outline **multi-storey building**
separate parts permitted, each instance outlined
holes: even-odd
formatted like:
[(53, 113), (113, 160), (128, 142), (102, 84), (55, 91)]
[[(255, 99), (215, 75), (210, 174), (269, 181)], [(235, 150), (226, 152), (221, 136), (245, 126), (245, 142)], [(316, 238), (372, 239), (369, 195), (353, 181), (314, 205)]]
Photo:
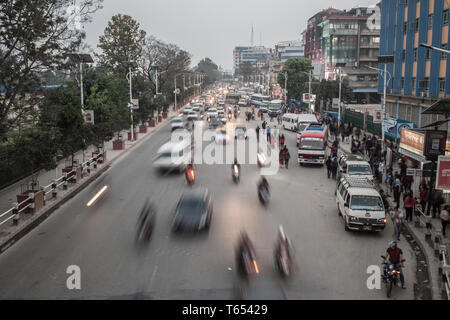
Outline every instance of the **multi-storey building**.
[(253, 47), (235, 47), (233, 52), (234, 58), (234, 68), (235, 72), (239, 67), (241, 63), (248, 62), (252, 63), (253, 66), (258, 69), (264, 68), (268, 68), (268, 64), (273, 54), (272, 49), (266, 48), (262, 46), (255, 46)]
[(275, 47), (275, 55), (277, 59), (284, 63), (286, 61), (291, 58), (303, 58), (304, 56), (304, 45), (303, 47), (300, 41), (282, 41), (284, 42), (279, 42)]
[(313, 63), (315, 76), (321, 79), (333, 80), (337, 78), (337, 64), (341, 66), (349, 81), (349, 85), (353, 90), (357, 103), (376, 103), (380, 100), (377, 91), (377, 71), (369, 68), (377, 65), (380, 37), (379, 25), (368, 23), (369, 19), (377, 12), (377, 7), (359, 7), (346, 11), (337, 10), (331, 8), (320, 12), (309, 20), (305, 38), (305, 56), (312, 59)]
[[(449, 2), (442, 0), (383, 0), (381, 4), (381, 33), (380, 54), (394, 56), (394, 63), (387, 63), (388, 77), (386, 107), (387, 116), (397, 119), (406, 120), (415, 124), (419, 127), (425, 126), (442, 118), (436, 115), (421, 115), (422, 111), (441, 98), (447, 98), (450, 93), (450, 58), (448, 54), (435, 50), (428, 49), (419, 45), (423, 43), (446, 49), (450, 41), (449, 24)], [(383, 95), (384, 84), (383, 78), (379, 77), (378, 92)], [(384, 64), (380, 63), (379, 68), (384, 70)]]

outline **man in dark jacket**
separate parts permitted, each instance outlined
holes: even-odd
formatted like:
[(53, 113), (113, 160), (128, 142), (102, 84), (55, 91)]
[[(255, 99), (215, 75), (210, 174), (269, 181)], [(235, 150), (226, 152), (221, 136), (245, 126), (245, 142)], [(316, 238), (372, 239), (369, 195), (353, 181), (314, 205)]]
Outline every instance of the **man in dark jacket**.
[(331, 156), (329, 156), (326, 161), (327, 173), (327, 175), (328, 179), (329, 179), (332, 173), (332, 163)]
[(338, 159), (335, 155), (335, 157), (333, 157), (332, 164), (332, 175), (333, 179), (336, 179), (338, 166)]

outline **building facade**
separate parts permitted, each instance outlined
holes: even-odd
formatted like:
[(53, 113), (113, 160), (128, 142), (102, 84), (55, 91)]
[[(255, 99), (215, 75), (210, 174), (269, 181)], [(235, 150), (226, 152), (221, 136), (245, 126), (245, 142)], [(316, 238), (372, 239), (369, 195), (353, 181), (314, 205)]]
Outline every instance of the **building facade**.
[(379, 103), (377, 88), (378, 72), (367, 67), (376, 67), (380, 42), (380, 30), (379, 25), (368, 23), (369, 19), (376, 13), (377, 7), (361, 7), (353, 8), (349, 11), (332, 9), (323, 10), (308, 20), (308, 25), (305, 35), (305, 56), (313, 61), (314, 71), (315, 76), (320, 79), (333, 80), (337, 79), (337, 64), (343, 67), (343, 71), (355, 96), (355, 103)]
[(304, 47), (300, 41), (282, 41), (284, 42), (279, 42), (275, 47), (275, 57), (284, 63), (286, 61), (291, 58), (304, 58)]
[[(386, 109), (387, 117), (409, 121), (421, 127), (442, 119), (439, 115), (421, 115), (422, 111), (441, 98), (448, 98), (450, 93), (450, 57), (442, 52), (421, 47), (421, 42), (435, 47), (447, 49), (450, 41), (450, 35), (448, 31), (450, 2), (442, 0), (383, 0), (381, 4), (381, 32), (380, 55), (394, 55), (394, 63), (387, 63), (388, 77), (389, 81), (387, 87)], [(383, 77), (379, 77), (378, 92), (383, 95), (384, 84)], [(384, 70), (384, 64), (380, 63), (379, 68)], [(445, 124), (444, 129), (449, 127)]]

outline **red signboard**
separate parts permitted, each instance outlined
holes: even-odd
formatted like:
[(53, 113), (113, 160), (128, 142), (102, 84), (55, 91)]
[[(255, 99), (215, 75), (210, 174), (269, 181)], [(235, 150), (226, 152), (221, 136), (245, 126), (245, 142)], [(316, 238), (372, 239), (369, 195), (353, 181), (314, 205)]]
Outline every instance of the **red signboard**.
[(437, 178), (436, 185), (436, 189), (446, 190), (450, 190), (450, 157), (444, 156), (440, 156), (438, 161)]

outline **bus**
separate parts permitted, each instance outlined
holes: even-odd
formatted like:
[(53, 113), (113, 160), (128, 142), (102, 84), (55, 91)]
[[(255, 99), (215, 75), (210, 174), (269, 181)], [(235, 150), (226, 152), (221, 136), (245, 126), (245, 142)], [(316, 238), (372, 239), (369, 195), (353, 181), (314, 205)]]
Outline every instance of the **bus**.
[(238, 104), (241, 97), (241, 95), (237, 93), (228, 93), (226, 96), (226, 103), (232, 105), (236, 105)]
[(325, 163), (327, 143), (327, 128), (325, 125), (315, 124), (310, 124), (306, 130), (301, 134), (299, 142), (298, 151), (298, 162), (300, 165), (307, 164), (318, 164), (323, 166)]

